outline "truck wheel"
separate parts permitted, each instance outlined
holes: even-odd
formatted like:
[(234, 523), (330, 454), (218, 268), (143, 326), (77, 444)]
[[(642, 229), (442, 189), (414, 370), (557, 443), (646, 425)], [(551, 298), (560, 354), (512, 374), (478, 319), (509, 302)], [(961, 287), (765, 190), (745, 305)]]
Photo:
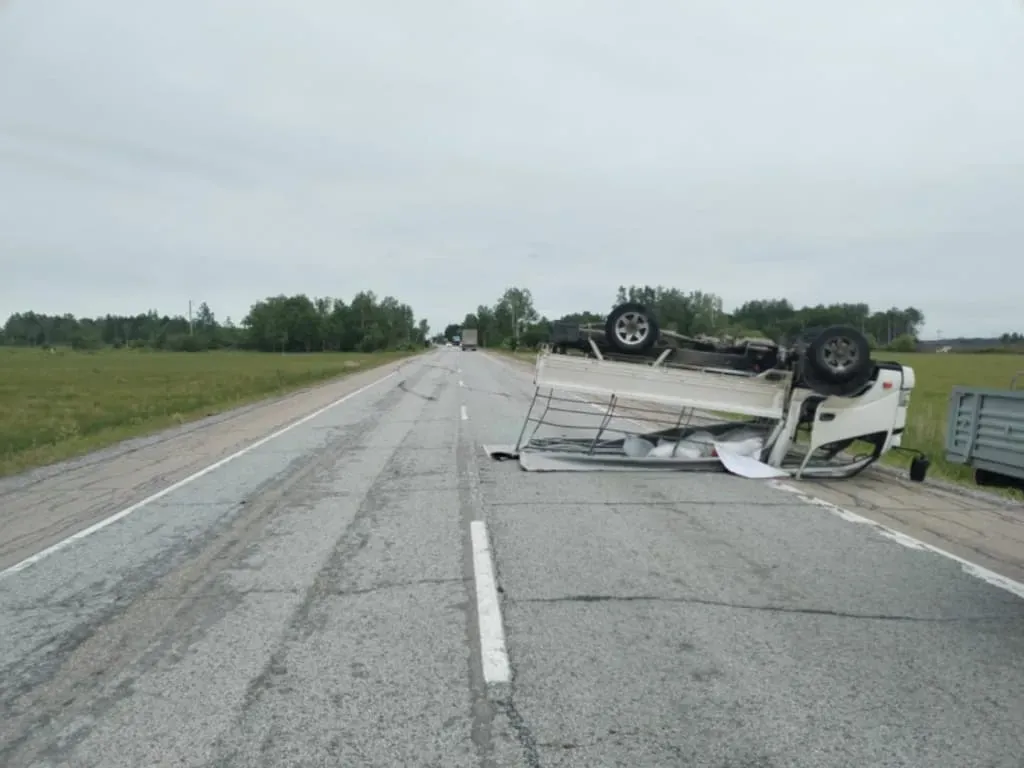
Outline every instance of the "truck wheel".
[(873, 368), (868, 368), (862, 375), (850, 380), (837, 382), (821, 378), (817, 368), (809, 365), (807, 359), (802, 359), (796, 369), (797, 373), (796, 379), (799, 384), (819, 395), (826, 396), (850, 397), (858, 394), (871, 379), (873, 372)]
[(818, 333), (810, 342), (804, 351), (800, 363), (800, 373), (804, 384), (814, 391), (824, 395), (841, 396), (853, 395), (869, 382), (874, 369), (874, 364), (871, 358), (870, 347), (864, 335), (854, 328), (846, 326), (832, 326)]
[(605, 325), (605, 332), (607, 343), (620, 353), (634, 355), (646, 353), (656, 343), (660, 335), (659, 325), (654, 315), (649, 309), (638, 303), (626, 303), (617, 307), (608, 315)]

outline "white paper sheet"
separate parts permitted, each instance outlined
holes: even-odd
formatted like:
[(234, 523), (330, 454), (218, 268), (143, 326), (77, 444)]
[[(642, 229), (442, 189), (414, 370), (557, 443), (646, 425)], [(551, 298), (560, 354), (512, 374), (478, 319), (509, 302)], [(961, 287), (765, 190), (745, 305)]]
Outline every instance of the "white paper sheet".
[(757, 459), (730, 449), (730, 444), (715, 442), (714, 446), (717, 454), (723, 465), (729, 472), (739, 476), (751, 479), (762, 479), (786, 477), (788, 473), (764, 463)]

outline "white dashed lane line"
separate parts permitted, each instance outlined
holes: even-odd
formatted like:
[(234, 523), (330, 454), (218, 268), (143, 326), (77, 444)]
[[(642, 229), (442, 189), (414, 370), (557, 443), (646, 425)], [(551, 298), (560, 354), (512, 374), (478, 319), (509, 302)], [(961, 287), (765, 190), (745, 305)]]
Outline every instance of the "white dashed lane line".
[(493, 561), (486, 526), (483, 521), (472, 521), (470, 525), (474, 574), (477, 600), (477, 608), (483, 676), (486, 684), (501, 684), (510, 682), (511, 674), (505, 639)]

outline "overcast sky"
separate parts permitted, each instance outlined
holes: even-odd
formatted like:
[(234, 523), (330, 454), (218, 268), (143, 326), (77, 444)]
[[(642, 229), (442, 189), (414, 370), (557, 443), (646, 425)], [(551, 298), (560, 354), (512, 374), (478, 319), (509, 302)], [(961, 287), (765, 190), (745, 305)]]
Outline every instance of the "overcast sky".
[(185, 312), (190, 297), (238, 320), (256, 298), (285, 292), (344, 297), (364, 288), (403, 299), (437, 331), (516, 282), (530, 287), (541, 312), (609, 309), (618, 284), (659, 283), (720, 293), (729, 309), (750, 298), (784, 295), (798, 304), (839, 301), (921, 307), (929, 320), (925, 335), (994, 334), (1024, 327), (1024, 9), (1019, 0), (520, 0), (511, 3), (462, 0), (6, 0), (0, 6), (0, 314), (26, 309), (83, 314), (144, 311)]

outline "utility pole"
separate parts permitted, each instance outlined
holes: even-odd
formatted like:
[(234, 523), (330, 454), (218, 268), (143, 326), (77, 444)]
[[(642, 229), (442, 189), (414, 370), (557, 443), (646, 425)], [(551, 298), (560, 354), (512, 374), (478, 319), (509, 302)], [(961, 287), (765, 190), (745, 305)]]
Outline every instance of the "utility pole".
[(193, 303), (191, 299), (189, 301), (188, 313), (189, 331), (190, 336), (194, 334), (193, 315), (192, 311), (192, 307)]
[(513, 325), (514, 342), (513, 347), (514, 351), (518, 350), (519, 336), (519, 331), (518, 320), (516, 310), (515, 301), (510, 302), (511, 306)]

